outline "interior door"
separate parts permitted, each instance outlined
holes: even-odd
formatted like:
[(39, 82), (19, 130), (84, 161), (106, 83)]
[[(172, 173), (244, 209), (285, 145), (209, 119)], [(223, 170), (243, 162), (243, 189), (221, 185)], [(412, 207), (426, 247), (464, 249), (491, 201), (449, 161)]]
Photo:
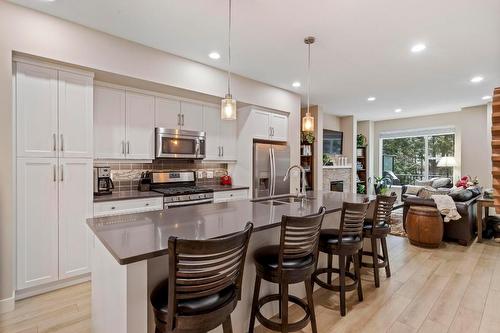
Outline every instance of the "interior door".
[(154, 159), (154, 96), (130, 92), (126, 91), (126, 155), (127, 159), (145, 159), (150, 160)]
[(58, 199), (57, 158), (17, 158), (17, 224), (17, 289), (22, 289), (39, 285), (58, 280)]
[(170, 129), (175, 129), (180, 127), (181, 122), (180, 115), (181, 109), (180, 105), (180, 101), (156, 97), (155, 100), (155, 127)]
[(271, 196), (272, 184), (271, 154), (270, 146), (269, 144), (254, 143), (253, 159), (253, 197), (256, 198), (263, 197)]
[(93, 79), (88, 76), (63, 71), (59, 71), (59, 157), (70, 157), (93, 158)]
[(290, 166), (290, 151), (288, 146), (284, 145), (272, 145), (272, 149), (274, 158), (275, 174), (274, 195), (286, 194), (290, 193), (290, 182), (289, 178), (285, 181), (283, 181), (287, 170)]
[(117, 159), (125, 157), (125, 90), (111, 88), (99, 86), (95, 86), (94, 91), (94, 115), (93, 119), (94, 125), (94, 154), (95, 158), (106, 159)]
[(58, 103), (57, 70), (23, 63), (16, 63), (17, 70), (16, 79), (16, 106), (17, 128), (17, 155), (20, 157), (57, 157), (58, 113)]
[(181, 117), (182, 129), (185, 130), (199, 131), (203, 131), (203, 108), (201, 104), (199, 104), (188, 102), (181, 102)]
[(204, 130), (206, 133), (206, 144), (205, 148), (206, 152), (206, 160), (216, 160), (220, 159), (220, 143), (221, 141), (219, 137), (220, 124), (221, 122), (219, 114), (220, 110), (218, 108), (210, 106), (203, 106), (204, 118)]
[(59, 172), (59, 242), (59, 278), (61, 279), (79, 275), (90, 271), (90, 247), (91, 241), (89, 230), (86, 224), (86, 219), (92, 217), (93, 213), (93, 186), (92, 179), (93, 175), (92, 168), (93, 164), (91, 159), (66, 159), (60, 159)]

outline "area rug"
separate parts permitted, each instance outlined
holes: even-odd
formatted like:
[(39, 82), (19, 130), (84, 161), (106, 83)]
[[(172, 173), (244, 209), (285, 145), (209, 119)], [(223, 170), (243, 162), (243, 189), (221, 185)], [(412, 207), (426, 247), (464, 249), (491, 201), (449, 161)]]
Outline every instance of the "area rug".
[(390, 222), (391, 230), (390, 234), (393, 235), (401, 237), (407, 237), (407, 235), (404, 229), (403, 224), (403, 210), (402, 208), (400, 209), (394, 210), (391, 215), (391, 220)]

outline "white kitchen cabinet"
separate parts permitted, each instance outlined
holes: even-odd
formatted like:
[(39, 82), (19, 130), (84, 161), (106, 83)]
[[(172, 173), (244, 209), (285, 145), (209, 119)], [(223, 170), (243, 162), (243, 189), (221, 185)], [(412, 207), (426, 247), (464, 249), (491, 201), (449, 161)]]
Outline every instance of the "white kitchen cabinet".
[(237, 128), (237, 122), (229, 120), (220, 120), (220, 109), (215, 107), (205, 105), (204, 108), (205, 121), (204, 130), (207, 136), (206, 141), (206, 160), (232, 161), (236, 160)]
[(241, 189), (237, 190), (233, 190), (223, 191), (214, 192), (214, 203), (235, 201), (247, 199), (249, 198), (248, 193), (248, 189)]
[(57, 201), (58, 187), (57, 158), (18, 158), (17, 163), (17, 266), (17, 289), (27, 288), (58, 280), (58, 205)]
[(16, 111), (17, 133), (17, 155), (20, 157), (57, 157), (58, 123), (58, 73), (55, 69), (18, 62), (16, 65)]
[(180, 127), (181, 123), (181, 106), (180, 101), (176, 100), (168, 99), (160, 97), (155, 97), (155, 127), (171, 129), (175, 129)]
[(154, 159), (154, 115), (155, 111), (154, 106), (154, 96), (130, 92), (126, 91), (126, 120), (125, 122), (126, 128), (126, 159)]
[(271, 113), (270, 118), (271, 140), (282, 141), (287, 141), (288, 137), (288, 117), (284, 115)]
[(59, 71), (58, 89), (59, 111), (59, 157), (66, 157), (93, 158), (93, 78), (85, 75)]
[(163, 210), (163, 197), (152, 197), (152, 198), (121, 200), (98, 202), (94, 203), (94, 217), (110, 216), (115, 215), (129, 214), (148, 211)]
[(288, 117), (284, 115), (264, 111), (256, 109), (252, 110), (252, 111), (247, 124), (250, 133), (253, 133), (253, 137), (256, 139), (268, 140), (273, 141), (287, 141), (288, 131)]
[(203, 108), (201, 104), (194, 103), (182, 101), (181, 104), (181, 128), (184, 130), (199, 131), (203, 131)]
[(114, 159), (125, 158), (125, 90), (117, 89), (101, 86), (95, 86), (94, 91), (94, 157), (100, 159)]
[(86, 273), (90, 271), (90, 253), (91, 237), (90, 232), (86, 224), (86, 219), (93, 216), (93, 182), (92, 175), (93, 161), (89, 159), (61, 159), (59, 163), (59, 178), (58, 185), (59, 189), (58, 193), (59, 203), (59, 279), (68, 278)]

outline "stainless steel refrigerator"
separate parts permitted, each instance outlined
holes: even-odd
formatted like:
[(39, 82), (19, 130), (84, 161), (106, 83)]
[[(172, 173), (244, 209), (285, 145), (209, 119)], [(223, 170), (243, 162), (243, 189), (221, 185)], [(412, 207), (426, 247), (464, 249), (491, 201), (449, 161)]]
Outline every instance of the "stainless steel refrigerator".
[(265, 197), (273, 195), (286, 194), (290, 193), (290, 189), (289, 180), (283, 181), (287, 170), (290, 166), (290, 151), (287, 145), (261, 143), (254, 143), (253, 152), (253, 198)]

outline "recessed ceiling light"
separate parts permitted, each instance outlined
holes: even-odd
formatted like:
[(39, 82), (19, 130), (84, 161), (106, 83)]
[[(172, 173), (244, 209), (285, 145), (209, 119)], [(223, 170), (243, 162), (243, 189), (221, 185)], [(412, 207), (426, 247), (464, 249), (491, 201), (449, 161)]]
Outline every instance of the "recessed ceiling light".
[(220, 55), (218, 52), (211, 52), (209, 55), (210, 58), (215, 60), (220, 59), (221, 56)]
[(292, 83), (292, 86), (296, 88), (297, 88), (301, 87), (301, 83), (297, 81), (296, 81)]
[(481, 76), (476, 76), (470, 79), (471, 84), (472, 83), (478, 83), (484, 80), (485, 79)]
[(376, 97), (371, 96), (367, 98), (367, 101), (371, 102), (376, 100)]
[(415, 45), (411, 48), (411, 52), (416, 53), (418, 53), (424, 51), (426, 49), (426, 45), (421, 43)]
[(484, 96), (483, 95), (482, 100), (490, 100), (492, 97), (488, 95)]
[(401, 108), (398, 108), (394, 110), (395, 113), (399, 113), (403, 111), (402, 110)]

